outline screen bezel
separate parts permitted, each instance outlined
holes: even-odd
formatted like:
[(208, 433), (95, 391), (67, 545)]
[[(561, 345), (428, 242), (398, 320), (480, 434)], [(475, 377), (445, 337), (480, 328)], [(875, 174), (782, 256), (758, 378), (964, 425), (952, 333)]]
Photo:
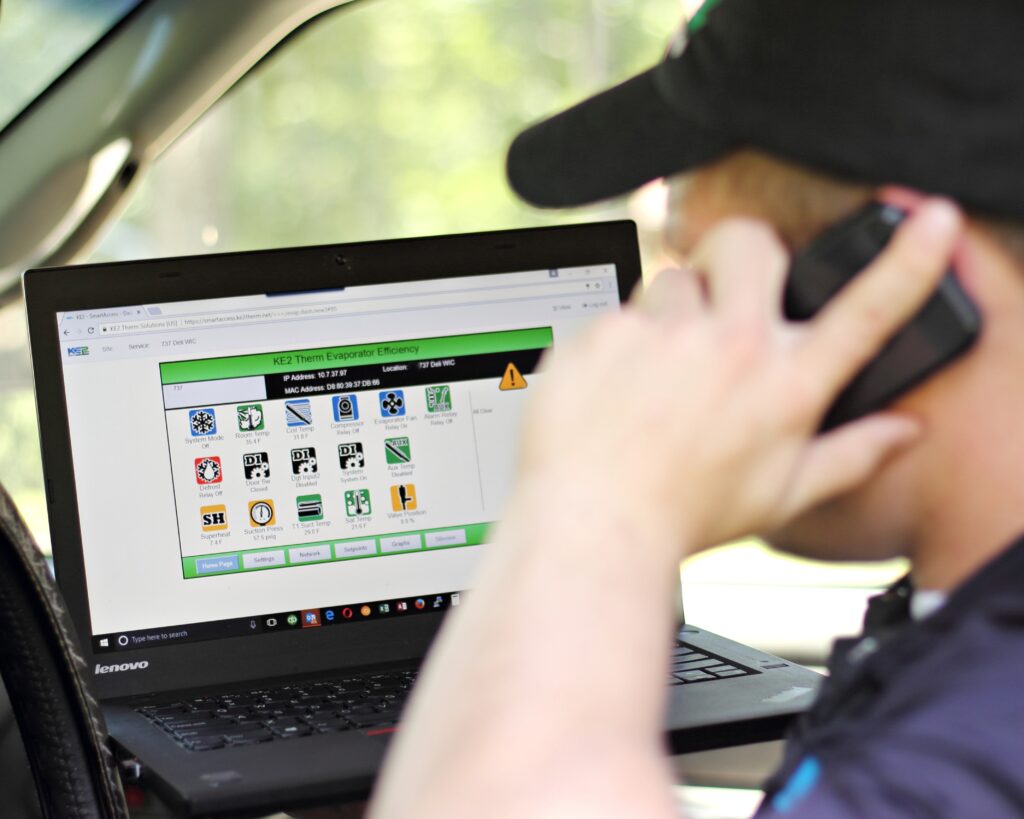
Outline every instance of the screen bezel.
[[(615, 264), (620, 302), (624, 303), (640, 280), (641, 270), (635, 223), (625, 220), (564, 226), (137, 261), (30, 270), (24, 278), (45, 487), (56, 577), (76, 630), (99, 697), (110, 698), (422, 658), (443, 617), (433, 613), (397, 620), (374, 620), (351, 627), (256, 635), (95, 655), (92, 650), (92, 636), (57, 323), (57, 313), (157, 303), (327, 289), (600, 264)], [(93, 675), (96, 664), (149, 662), (126, 673)]]

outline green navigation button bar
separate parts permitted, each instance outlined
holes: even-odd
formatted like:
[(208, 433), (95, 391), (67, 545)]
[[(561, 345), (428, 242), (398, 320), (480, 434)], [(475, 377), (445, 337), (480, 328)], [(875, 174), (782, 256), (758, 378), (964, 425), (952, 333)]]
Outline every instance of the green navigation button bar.
[(551, 327), (396, 341), (357, 345), (162, 363), (160, 369), (162, 385), (323, 369), (330, 369), (356, 365), (377, 364), (506, 352), (550, 347), (554, 341)]
[(411, 549), (421, 549), (419, 545), (400, 548), (399, 540), (425, 544), (427, 551), (485, 544), (490, 524), (482, 523), (456, 527), (390, 533), (373, 536), (283, 546), (182, 558), (183, 574), (187, 579), (341, 561), (381, 557), (391, 554), (407, 553)]

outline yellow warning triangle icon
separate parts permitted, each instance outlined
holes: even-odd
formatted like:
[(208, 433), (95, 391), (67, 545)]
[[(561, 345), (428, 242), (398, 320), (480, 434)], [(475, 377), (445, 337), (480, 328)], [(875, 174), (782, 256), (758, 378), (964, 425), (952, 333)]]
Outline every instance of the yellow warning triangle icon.
[(513, 362), (509, 362), (498, 388), (503, 391), (524, 389), (528, 386), (526, 381)]

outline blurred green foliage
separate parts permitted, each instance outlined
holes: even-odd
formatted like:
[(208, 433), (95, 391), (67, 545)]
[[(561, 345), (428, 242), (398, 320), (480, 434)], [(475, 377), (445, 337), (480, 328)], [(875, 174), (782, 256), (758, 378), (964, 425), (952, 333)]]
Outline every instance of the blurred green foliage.
[(34, 397), (31, 389), (21, 388), (16, 390), (0, 391), (0, 478), (32, 530), (41, 546), (48, 551), (49, 544), (39, 447)]
[(655, 63), (682, 11), (677, 0), (419, 0), (360, 0), (313, 23), (238, 87), (162, 157), (94, 258), (106, 259), (348, 241), (501, 228), (625, 215), (623, 203), (575, 212), (544, 213), (524, 206), (508, 190), (503, 172), (506, 145), (523, 126)]
[(0, 0), (0, 128), (8, 122), (139, 0)]
[(31, 390), (22, 389), (0, 394), (0, 418), (4, 419), (0, 427), (0, 474), (7, 489), (15, 493), (40, 487), (42, 482), (34, 398)]

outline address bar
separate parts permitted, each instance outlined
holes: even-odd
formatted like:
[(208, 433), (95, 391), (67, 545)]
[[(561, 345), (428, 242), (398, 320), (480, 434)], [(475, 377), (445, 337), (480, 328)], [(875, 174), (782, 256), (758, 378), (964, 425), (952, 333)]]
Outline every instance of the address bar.
[(220, 326), (254, 323), (262, 323), (267, 321), (320, 316), (340, 313), (339, 305), (332, 305), (235, 311), (229, 313), (194, 316), (171, 317), (105, 324), (100, 326), (100, 335), (112, 335), (162, 331), (189, 330)]
[(402, 312), (416, 309), (453, 306), (483, 301), (501, 303), (544, 297), (590, 295), (595, 295), (595, 285), (600, 286), (600, 282), (592, 280), (588, 282), (553, 282), (549, 284), (503, 288), (500, 295), (489, 288), (458, 293), (434, 293), (396, 298), (369, 299), (358, 304), (342, 303), (241, 310), (201, 315), (167, 317), (101, 324), (98, 332), (103, 336), (122, 335), (151, 332), (183, 331), (310, 318), (364, 314), (374, 312)]

